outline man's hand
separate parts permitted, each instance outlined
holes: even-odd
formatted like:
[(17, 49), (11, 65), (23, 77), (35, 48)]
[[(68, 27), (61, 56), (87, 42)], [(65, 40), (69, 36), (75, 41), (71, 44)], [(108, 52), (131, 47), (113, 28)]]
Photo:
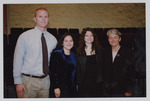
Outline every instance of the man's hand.
[(16, 87), (17, 94), (18, 98), (23, 98), (23, 90), (26, 94), (27, 92), (27, 90), (26, 90), (24, 85), (22, 84), (17, 84)]
[(60, 92), (61, 92), (59, 88), (55, 88), (57, 89), (54, 89), (54, 92), (56, 97), (60, 97)]

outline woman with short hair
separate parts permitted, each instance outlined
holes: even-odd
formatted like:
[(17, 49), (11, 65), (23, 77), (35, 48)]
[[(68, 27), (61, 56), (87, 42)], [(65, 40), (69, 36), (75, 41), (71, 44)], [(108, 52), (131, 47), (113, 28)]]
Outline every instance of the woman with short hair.
[(134, 55), (133, 51), (127, 48), (120, 45), (121, 37), (122, 34), (116, 29), (111, 29), (107, 31), (108, 41), (110, 45), (110, 47), (105, 47), (107, 48), (103, 49), (102, 54), (103, 72), (104, 88), (105, 96), (112, 97), (130, 96), (132, 95), (132, 92), (134, 87), (134, 83), (133, 83), (135, 71), (134, 62)]

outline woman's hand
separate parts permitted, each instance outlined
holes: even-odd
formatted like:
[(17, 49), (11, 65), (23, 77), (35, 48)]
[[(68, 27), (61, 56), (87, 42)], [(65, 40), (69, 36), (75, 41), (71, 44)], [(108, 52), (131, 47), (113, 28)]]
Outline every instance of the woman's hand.
[(60, 94), (61, 92), (59, 88), (55, 88), (57, 89), (54, 89), (54, 91), (56, 98), (60, 97)]
[(126, 92), (125, 91), (125, 96), (131, 96), (133, 94)]

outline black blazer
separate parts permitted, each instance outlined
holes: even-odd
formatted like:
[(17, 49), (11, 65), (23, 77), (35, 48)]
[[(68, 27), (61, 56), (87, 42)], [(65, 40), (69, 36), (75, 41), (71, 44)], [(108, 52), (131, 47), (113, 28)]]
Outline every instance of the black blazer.
[[(82, 85), (82, 81), (83, 81), (85, 75), (86, 65), (86, 56), (77, 55), (77, 83), (78, 85)], [(101, 60), (102, 62), (101, 57), (102, 59), (101, 55), (101, 51), (96, 51), (96, 55), (97, 69), (97, 81), (95, 82), (100, 83), (102, 82), (102, 64)]]
[(103, 70), (104, 87), (105, 92), (107, 96), (118, 95), (124, 95), (125, 92), (131, 92), (133, 90), (134, 82), (133, 82), (135, 74), (135, 62), (134, 55), (133, 51), (127, 48), (121, 46), (121, 47), (118, 52), (114, 60), (114, 62), (112, 62), (112, 48), (110, 47), (105, 48), (102, 52), (102, 56)]

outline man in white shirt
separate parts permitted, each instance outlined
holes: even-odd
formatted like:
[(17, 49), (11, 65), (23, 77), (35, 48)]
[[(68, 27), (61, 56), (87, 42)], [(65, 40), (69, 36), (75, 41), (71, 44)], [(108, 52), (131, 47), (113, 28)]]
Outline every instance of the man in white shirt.
[[(49, 97), (49, 93), (50, 81), (48, 73), (49, 73), (49, 67), (48, 69), (50, 58), (51, 53), (56, 46), (57, 42), (56, 38), (51, 34), (48, 31), (47, 33), (47, 28), (46, 28), (49, 22), (49, 17), (48, 10), (44, 8), (39, 8), (35, 11), (35, 15), (34, 20), (36, 24), (35, 28), (27, 31), (21, 34), (18, 39), (15, 50), (14, 54), (13, 69), (14, 84), (16, 84), (16, 88), (17, 94), (19, 98), (45, 98)], [(44, 39), (46, 42), (46, 54), (48, 54), (47, 57), (47, 73), (44, 73), (43, 66), (43, 54), (42, 41), (41, 37), (44, 37)]]

